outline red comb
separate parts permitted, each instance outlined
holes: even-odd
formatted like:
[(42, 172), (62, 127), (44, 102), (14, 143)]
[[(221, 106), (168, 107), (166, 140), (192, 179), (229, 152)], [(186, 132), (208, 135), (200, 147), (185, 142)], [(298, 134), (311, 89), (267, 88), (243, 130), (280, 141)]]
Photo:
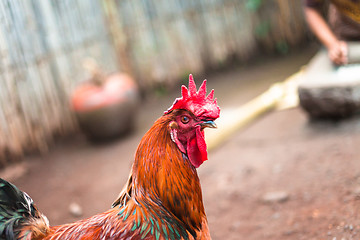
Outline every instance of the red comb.
[(168, 110), (163, 113), (167, 114), (176, 109), (185, 109), (191, 111), (194, 115), (207, 117), (215, 119), (219, 117), (220, 111), (216, 98), (214, 100), (214, 89), (206, 97), (206, 80), (204, 80), (200, 87), (198, 91), (197, 91), (195, 83), (191, 73), (189, 76), (189, 88), (183, 85), (182, 84), (181, 92), (182, 96), (181, 98), (177, 98), (173, 104)]

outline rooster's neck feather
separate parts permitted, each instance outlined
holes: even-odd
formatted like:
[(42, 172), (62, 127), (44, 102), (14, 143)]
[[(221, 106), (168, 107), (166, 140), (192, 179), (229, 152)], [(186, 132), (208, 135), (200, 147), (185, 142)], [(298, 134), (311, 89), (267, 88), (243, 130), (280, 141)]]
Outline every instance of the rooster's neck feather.
[[(144, 215), (143, 219), (149, 218), (150, 223), (154, 220), (159, 222), (154, 224), (167, 225), (163, 228), (167, 229), (169, 225), (179, 232), (190, 232), (195, 238), (196, 231), (200, 230), (205, 215), (199, 179), (195, 168), (177, 146), (171, 139), (170, 133), (168, 125), (173, 118), (171, 114), (163, 116), (157, 120), (153, 126), (145, 135), (139, 145), (129, 180), (115, 205), (119, 205), (120, 209), (120, 215), (124, 218), (130, 214), (136, 214), (136, 209), (139, 205)], [(134, 204), (134, 207), (128, 208), (129, 203)], [(134, 213), (130, 213), (129, 209)]]

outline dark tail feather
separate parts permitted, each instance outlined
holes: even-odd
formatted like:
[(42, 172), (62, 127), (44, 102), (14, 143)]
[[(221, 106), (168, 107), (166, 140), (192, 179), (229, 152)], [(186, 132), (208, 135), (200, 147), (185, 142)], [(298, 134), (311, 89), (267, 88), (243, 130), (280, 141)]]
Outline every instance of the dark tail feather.
[(49, 229), (46, 217), (41, 214), (33, 203), (33, 200), (25, 193), (21, 191), (14, 185), (0, 178), (0, 240), (29, 239), (41, 239), (41, 235), (46, 236)]

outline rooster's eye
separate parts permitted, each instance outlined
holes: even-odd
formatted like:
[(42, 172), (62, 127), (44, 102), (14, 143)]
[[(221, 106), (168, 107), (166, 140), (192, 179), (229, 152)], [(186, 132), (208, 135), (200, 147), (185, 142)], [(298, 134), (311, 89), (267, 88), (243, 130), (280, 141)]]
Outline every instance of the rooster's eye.
[(181, 122), (185, 124), (186, 124), (190, 121), (189, 117), (185, 116), (182, 116), (181, 118)]

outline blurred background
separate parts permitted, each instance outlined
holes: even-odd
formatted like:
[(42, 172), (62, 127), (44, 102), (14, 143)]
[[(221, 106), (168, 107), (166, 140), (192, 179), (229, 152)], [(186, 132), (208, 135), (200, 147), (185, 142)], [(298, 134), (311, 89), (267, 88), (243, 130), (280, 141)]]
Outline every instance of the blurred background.
[(142, 91), (150, 91), (155, 88), (158, 92), (187, 78), (189, 73), (197, 75), (206, 71), (223, 67), (236, 60), (245, 64), (259, 54), (270, 53), (286, 54), (292, 49), (306, 45), (306, 28), (302, 13), (301, 2), (281, 1), (139, 1), (101, 1), (97, 0), (83, 1), (16, 1), (1, 1), (1, 79), (1, 133), (0, 148), (1, 164), (5, 165), (13, 159), (27, 151), (46, 151), (54, 136), (70, 134), (74, 129), (74, 120), (68, 104), (72, 91), (78, 82), (83, 81), (87, 76), (82, 64), (85, 58), (94, 58), (106, 73), (122, 70), (130, 73), (136, 80)]
[[(207, 77), (209, 89), (214, 88), (220, 106), (226, 111), (241, 106), (265, 91), (274, 83), (283, 81), (301, 69), (320, 47), (309, 32), (304, 19), (302, 1), (280, 0), (197, 0), (193, 1), (161, 0), (65, 0), (61, 1), (3, 0), (0, 4), (0, 176), (13, 182), (31, 196), (53, 225), (84, 218), (109, 208), (126, 181), (137, 145), (141, 137), (152, 124), (180, 95), (180, 84), (186, 83), (189, 73), (193, 74), (198, 83)], [(199, 170), (211, 232), (214, 239), (332, 239), (337, 236), (356, 236), (351, 232), (360, 228), (357, 216), (360, 175), (358, 161), (359, 126), (357, 117), (341, 122), (311, 123), (299, 107), (286, 110), (273, 112), (242, 131), (234, 131), (231, 137), (210, 153), (209, 160)], [(89, 79), (101, 78), (100, 88), (111, 73), (127, 75), (130, 98), (135, 98), (130, 108), (116, 113), (106, 125), (125, 117), (123, 124), (131, 122), (118, 136), (111, 136), (112, 140), (95, 144), (91, 136), (82, 133), (87, 127), (80, 126), (86, 112), (93, 110), (85, 99), (89, 91), (98, 92), (102, 89), (87, 85)], [(342, 166), (342, 159), (349, 162), (350, 166)], [(107, 88), (117, 89), (116, 84)], [(85, 84), (88, 88), (79, 90)], [(326, 199), (328, 208), (323, 204)]]

